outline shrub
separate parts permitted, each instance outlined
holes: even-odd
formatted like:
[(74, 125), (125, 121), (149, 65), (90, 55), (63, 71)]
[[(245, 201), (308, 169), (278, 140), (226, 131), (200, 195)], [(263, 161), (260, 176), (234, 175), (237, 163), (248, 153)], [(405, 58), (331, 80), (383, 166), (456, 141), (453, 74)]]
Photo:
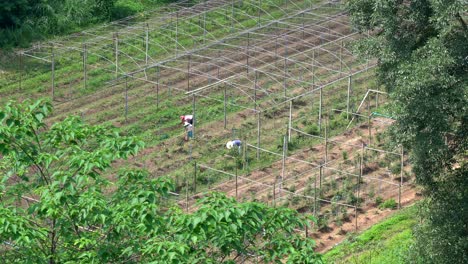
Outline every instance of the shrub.
[(376, 205), (379, 206), (382, 204), (383, 200), (384, 199), (380, 196), (377, 196), (375, 200)]
[(379, 205), (379, 209), (396, 209), (397, 205), (396, 201), (394, 201), (396, 200), (392, 198), (390, 199), (389, 199)]

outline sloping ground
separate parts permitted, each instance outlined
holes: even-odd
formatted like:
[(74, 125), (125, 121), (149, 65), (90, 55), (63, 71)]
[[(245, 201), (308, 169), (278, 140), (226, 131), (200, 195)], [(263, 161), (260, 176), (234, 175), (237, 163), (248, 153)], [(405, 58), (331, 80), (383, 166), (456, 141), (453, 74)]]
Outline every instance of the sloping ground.
[(407, 263), (405, 256), (412, 242), (412, 229), (417, 222), (416, 215), (417, 206), (411, 206), (384, 218), (380, 223), (376, 224), (359, 234), (354, 234), (349, 236), (337, 246), (325, 253), (324, 254), (324, 260), (328, 263), (345, 263), (392, 264)]

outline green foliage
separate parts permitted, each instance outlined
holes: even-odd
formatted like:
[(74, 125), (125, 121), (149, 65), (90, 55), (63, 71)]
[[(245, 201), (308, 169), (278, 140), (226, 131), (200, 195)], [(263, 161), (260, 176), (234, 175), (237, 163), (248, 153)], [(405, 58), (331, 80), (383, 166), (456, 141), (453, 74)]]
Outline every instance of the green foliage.
[[(465, 20), (467, 9), (466, 2), (461, 0), (436, 1), (430, 0), (408, 2), (388, 0), (352, 0), (347, 3), (355, 27), (361, 31), (369, 30), (375, 33), (355, 47), (364, 56), (372, 56), (379, 59), (378, 73), (381, 83), (385, 85), (393, 98), (392, 114), (398, 121), (392, 130), (394, 139), (405, 146), (409, 152), (417, 182), (424, 187), (425, 194), (430, 198), (426, 207), (427, 213), (421, 215), (426, 219), (419, 228), (425, 232), (416, 232), (416, 239), (415, 262), (426, 263), (463, 263), (468, 262), (467, 226), (454, 219), (466, 219), (466, 208), (455, 207), (447, 201), (468, 201), (468, 181), (460, 179), (460, 175), (466, 175), (466, 165), (468, 116), (467, 112), (468, 98), (467, 58), (468, 28)], [(460, 184), (447, 191), (447, 188), (454, 180)]]
[(417, 205), (404, 209), (386, 220), (373, 226), (359, 235), (349, 237), (338, 246), (324, 254), (324, 260), (328, 263), (387, 263), (391, 264), (398, 263), (408, 263), (406, 256), (413, 241), (412, 229), (415, 225), (417, 221), (416, 217), (417, 209)]
[(379, 204), (378, 208), (381, 209), (395, 209), (397, 208), (397, 204), (395, 200), (396, 199), (390, 198), (392, 199), (389, 199), (384, 202)]
[(75, 263), (139, 263), (143, 262), (164, 263), (233, 263), (238, 259), (252, 260), (259, 258), (269, 263), (286, 261), (290, 263), (321, 263), (320, 256), (313, 252), (313, 240), (300, 236), (295, 230), (309, 225), (313, 218), (300, 215), (295, 211), (287, 208), (271, 208), (263, 204), (253, 203), (238, 203), (222, 194), (213, 193), (198, 201), (198, 210), (190, 214), (184, 213), (178, 207), (166, 208), (164, 204), (173, 189), (173, 183), (163, 177), (153, 179), (146, 170), (122, 169), (112, 177), (117, 179), (113, 183), (103, 176), (115, 161), (134, 155), (144, 146), (138, 138), (121, 136), (115, 129), (86, 125), (77, 117), (69, 117), (48, 127), (43, 121), (52, 111), (50, 103), (41, 101), (30, 103), (26, 101), (22, 104), (8, 103), (0, 112), (0, 200), (0, 234), (2, 257), (6, 263)]

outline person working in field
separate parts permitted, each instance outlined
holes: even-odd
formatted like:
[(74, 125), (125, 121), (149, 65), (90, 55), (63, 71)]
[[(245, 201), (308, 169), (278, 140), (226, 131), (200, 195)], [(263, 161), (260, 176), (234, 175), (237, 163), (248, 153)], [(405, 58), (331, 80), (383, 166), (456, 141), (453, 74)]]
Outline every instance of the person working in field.
[(236, 140), (229, 141), (226, 145), (227, 149), (232, 149), (235, 145), (238, 149), (240, 154), (242, 142), (238, 139), (234, 139)]
[(181, 117), (180, 115), (181, 122), (185, 127), (185, 123), (189, 123), (189, 124), (193, 125), (193, 115), (182, 115)]
[(193, 125), (187, 122), (185, 122), (184, 125), (186, 132), (184, 140), (187, 141), (191, 138), (193, 138)]

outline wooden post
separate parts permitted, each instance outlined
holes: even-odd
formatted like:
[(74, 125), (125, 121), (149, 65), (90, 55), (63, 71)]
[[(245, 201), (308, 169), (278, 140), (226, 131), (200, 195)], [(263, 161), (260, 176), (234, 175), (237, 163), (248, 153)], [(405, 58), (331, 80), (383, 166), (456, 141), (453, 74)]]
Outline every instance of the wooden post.
[(148, 61), (149, 55), (148, 57), (149, 41), (149, 27), (148, 23), (146, 23), (146, 27), (145, 32), (146, 33), (145, 40), (145, 65), (148, 65)]
[(236, 199), (238, 199), (238, 173), (237, 162), (235, 159), (235, 185)]
[(398, 209), (400, 209), (402, 208), (401, 203), (401, 196), (402, 192), (403, 178), (404, 160), (404, 150), (402, 145), (401, 148), (401, 152), (400, 169), (400, 180), (398, 196)]
[(305, 36), (304, 37), (305, 33), (304, 31), (305, 29), (305, 24), (304, 26), (305, 21), (303, 20), (305, 20), (304, 16), (304, 12), (302, 12), (302, 40), (304, 40)]
[(83, 66), (84, 82), (84, 88), (86, 91), (87, 87), (87, 45), (85, 42), (83, 45)]
[(255, 79), (254, 82), (254, 110), (258, 109), (257, 108), (257, 85), (258, 73), (256, 69), (254, 72)]
[(325, 127), (325, 132), (324, 130), (325, 138), (325, 160), (324, 158), (325, 164), (328, 162), (328, 121), (330, 117), (329, 115), (326, 120)]
[(23, 66), (23, 54), (22, 50), (19, 54), (19, 65), (18, 69), (19, 75), (19, 90), (22, 90), (22, 82)]
[(323, 87), (321, 87), (319, 91), (319, 109), (318, 120), (319, 134), (321, 134), (322, 128), (322, 108), (323, 92)]
[(189, 198), (188, 193), (188, 186), (187, 181), (185, 178), (184, 183), (186, 191), (186, 198), (185, 196), (186, 200), (186, 212), (188, 212), (189, 204), (188, 199), (189, 201), (188, 196)]
[(178, 23), (179, 13), (177, 10), (176, 15), (176, 20), (175, 35), (176, 33), (175, 38), (175, 55), (178, 56)]
[(358, 213), (357, 211), (359, 203), (360, 195), (360, 188), (361, 180), (363, 173), (363, 166), (365, 151), (365, 145), (363, 144), (362, 143), (361, 156), (359, 164), (359, 173), (357, 185), (357, 196), (355, 207), (355, 225), (356, 231), (358, 228), (357, 220), (358, 218)]
[(118, 40), (118, 33), (114, 33), (114, 37), (115, 51), (114, 49), (115, 53), (115, 77), (117, 80), (118, 76), (118, 56), (119, 52), (118, 45), (119, 41)]
[(159, 81), (160, 73), (160, 69), (158, 66), (156, 69), (156, 99), (157, 109), (159, 109)]
[(316, 218), (317, 216), (317, 210), (316, 212), (317, 206), (317, 176), (315, 176), (314, 179), (314, 200), (313, 213)]
[(352, 81), (352, 76), (350, 75), (348, 79), (348, 83), (347, 96), (347, 120), (349, 120), (350, 103), (350, 97)]
[(125, 123), (127, 123), (128, 109), (128, 77), (126, 74), (125, 79)]
[(207, 43), (206, 42), (206, 31), (207, 33), (206, 28), (206, 12), (207, 11), (203, 12), (203, 44)]
[(371, 100), (370, 96), (367, 100), (368, 119), (368, 145), (371, 146), (371, 120), (370, 122), (371, 118), (370, 105), (370, 98)]
[(320, 193), (322, 189), (322, 185), (323, 171), (323, 164), (321, 161), (320, 165), (319, 170), (320, 179), (319, 177), (319, 185)]
[(250, 39), (250, 35), (248, 31), (247, 33), (247, 39), (246, 54), (247, 58), (246, 59), (246, 70), (248, 74), (249, 72), (249, 53)]
[(232, 0), (231, 11), (231, 32), (235, 31), (234, 30), (234, 22), (233, 22), (235, 14), (234, 5), (234, 0)]
[(279, 186), (279, 194), (280, 198), (281, 196), (283, 185), (285, 169), (286, 153), (287, 143), (287, 139), (285, 135), (283, 138), (283, 145), (282, 162), (281, 179)]
[(289, 108), (289, 112), (288, 127), (288, 142), (291, 142), (291, 135), (292, 119), (292, 100), (290, 100)]
[[(278, 50), (277, 52), (278, 46), (278, 38), (279, 32), (278, 28), (276, 28), (276, 32), (275, 45), (275, 68), (278, 60)], [(278, 23), (277, 21), (276, 24)]]
[(187, 91), (190, 91), (190, 73), (191, 59), (191, 55), (189, 52), (188, 56), (187, 71)]
[(276, 205), (276, 194), (275, 190), (276, 188), (276, 184), (277, 178), (275, 174), (275, 179), (273, 185), (273, 191), (272, 189), (273, 193), (273, 207), (277, 206)]
[(193, 120), (192, 118), (193, 125), (192, 130), (193, 128), (192, 137), (193, 135), (193, 139), (195, 139), (195, 135), (196, 121), (197, 123), (196, 116), (196, 100), (194, 92), (192, 95), (192, 108), (193, 114), (192, 112)]
[(194, 165), (194, 172), (193, 187), (194, 193), (196, 193), (197, 179), (197, 163), (195, 160)]
[(287, 73), (288, 53), (288, 43), (287, 32), (285, 35), (285, 49), (284, 66), (284, 72), (283, 81), (284, 97), (287, 97), (287, 85), (286, 81), (287, 77)]
[(357, 206), (354, 206), (355, 216), (355, 231), (359, 230), (358, 229), (358, 217)]
[(226, 84), (223, 84), (224, 88), (223, 91), (224, 89), (224, 129), (228, 128), (227, 127), (227, 112), (226, 114), (227, 108), (227, 91)]
[(343, 48), (343, 39), (341, 42), (339, 55), (340, 65), (340, 77), (342, 76), (343, 62), (342, 58)]
[(55, 100), (55, 57), (54, 48), (52, 44), (51, 49), (51, 77), (52, 87), (51, 85), (52, 91), (52, 101)]
[(261, 129), (260, 131), (261, 125), (260, 116), (260, 112), (257, 112), (257, 161), (260, 157), (260, 137)]
[(316, 88), (315, 87), (315, 49), (313, 49), (312, 60), (312, 89)]

